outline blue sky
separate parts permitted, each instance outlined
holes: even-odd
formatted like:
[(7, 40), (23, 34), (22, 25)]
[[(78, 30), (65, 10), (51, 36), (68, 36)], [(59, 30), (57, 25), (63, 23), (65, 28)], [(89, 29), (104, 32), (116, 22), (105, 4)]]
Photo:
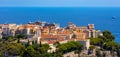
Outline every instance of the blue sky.
[(120, 5), (120, 0), (0, 0), (0, 6), (4, 6), (2, 7), (7, 6), (28, 6), (33, 7), (31, 6), (42, 7), (73, 7), (86, 6), (96, 6), (94, 7), (99, 6), (108, 6), (112, 7), (110, 6), (115, 7), (119, 7)]

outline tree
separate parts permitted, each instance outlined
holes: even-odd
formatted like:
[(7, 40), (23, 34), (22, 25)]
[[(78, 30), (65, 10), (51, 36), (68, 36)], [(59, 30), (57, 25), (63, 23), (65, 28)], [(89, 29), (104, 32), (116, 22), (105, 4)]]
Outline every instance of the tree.
[(111, 51), (115, 51), (117, 49), (118, 45), (117, 43), (113, 41), (108, 41), (110, 42), (106, 42), (103, 46), (103, 48)]
[(91, 45), (89, 48), (90, 50), (94, 50), (95, 48), (95, 46)]
[(4, 57), (4, 55), (2, 51), (0, 51), (0, 57)]
[(97, 37), (101, 39), (105, 42), (107, 41), (107, 38), (104, 36), (99, 36)]
[(18, 38), (27, 39), (27, 35), (25, 34), (18, 34), (14, 37)]
[(43, 57), (48, 56), (48, 52), (47, 52), (50, 48), (51, 47), (47, 44), (43, 44), (40, 46), (35, 50), (40, 51), (38, 52), (42, 55), (40, 56)]
[(16, 43), (11, 43), (7, 45), (7, 47), (6, 51), (7, 51), (9, 55), (15, 56), (19, 56), (22, 55), (25, 50), (25, 48), (22, 44)]
[(15, 38), (12, 36), (4, 36), (3, 35), (2, 40), (4, 40), (8, 42), (10, 42), (14, 40)]
[(97, 49), (96, 52), (96, 56), (98, 57), (102, 57), (102, 55), (99, 49)]
[(27, 50), (23, 53), (22, 57), (41, 57), (41, 54), (32, 47), (34, 46), (29, 46), (25, 49)]
[(47, 50), (49, 50), (50, 46), (47, 44), (43, 44), (42, 47), (43, 47)]
[(76, 51), (77, 50), (79, 55), (79, 53), (80, 53), (83, 47), (83, 45), (78, 42), (74, 41), (70, 41), (70, 42), (62, 44), (61, 43), (58, 47), (58, 51), (64, 54), (65, 53), (73, 51)]
[(107, 37), (105, 38), (108, 39), (109, 41), (113, 41), (115, 38), (110, 31), (105, 30), (104, 32), (103, 30), (103, 36)]
[(26, 47), (30, 46), (30, 42), (29, 39), (25, 46)]
[(119, 47), (118, 47), (116, 52), (117, 52), (118, 57), (120, 57), (120, 44)]
[(92, 45), (101, 46), (102, 45), (104, 41), (102, 39), (98, 38), (90, 38), (90, 44)]
[(8, 40), (6, 40), (10, 42), (14, 40), (14, 37), (12, 36), (8, 36)]
[(63, 57), (63, 56), (62, 52), (59, 52), (58, 55), (58, 57)]
[(56, 48), (60, 45), (60, 44), (58, 41), (53, 44)]
[(20, 39), (19, 40), (18, 38), (17, 43), (20, 43)]
[(59, 52), (65, 52), (67, 49), (67, 45), (66, 47), (64, 43), (63, 45), (61, 45), (57, 48), (59, 48)]

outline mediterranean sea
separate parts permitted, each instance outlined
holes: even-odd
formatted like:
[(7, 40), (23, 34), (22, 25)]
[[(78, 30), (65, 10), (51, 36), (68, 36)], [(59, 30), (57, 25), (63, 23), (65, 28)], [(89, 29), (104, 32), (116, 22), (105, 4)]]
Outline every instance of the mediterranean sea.
[(60, 24), (61, 27), (66, 26), (68, 22), (72, 22), (76, 24), (77, 25), (82, 26), (86, 26), (88, 24), (95, 24), (95, 28), (101, 30), (101, 31), (106, 30), (107, 30), (111, 31), (116, 38), (115, 41), (119, 43), (120, 43), (120, 29), (119, 31), (120, 27), (120, 7), (0, 7), (0, 24), (8, 23), (12, 23), (23, 24), (27, 23), (31, 21), (33, 22), (36, 21), (44, 21), (52, 23), (56, 23)]

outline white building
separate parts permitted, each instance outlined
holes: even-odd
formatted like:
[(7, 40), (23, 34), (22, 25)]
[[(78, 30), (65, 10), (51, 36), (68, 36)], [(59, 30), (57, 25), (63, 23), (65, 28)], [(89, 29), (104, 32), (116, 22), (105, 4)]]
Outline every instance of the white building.
[(77, 41), (84, 45), (85, 50), (86, 49), (89, 49), (90, 45), (90, 41), (91, 40), (87, 39), (85, 40)]

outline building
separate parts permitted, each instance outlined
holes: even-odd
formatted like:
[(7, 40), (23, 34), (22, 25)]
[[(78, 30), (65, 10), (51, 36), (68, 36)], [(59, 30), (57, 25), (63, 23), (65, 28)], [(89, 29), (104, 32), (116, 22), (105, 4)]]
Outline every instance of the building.
[(69, 41), (77, 41), (84, 45), (85, 48), (88, 49), (89, 49), (90, 44), (90, 40), (87, 38), (94, 37), (92, 38), (97, 38), (97, 37), (102, 35), (103, 34), (99, 31), (101, 30), (96, 30), (94, 24), (88, 24), (88, 26), (77, 26), (74, 24), (70, 22), (69, 22), (67, 27), (61, 28), (60, 27), (58, 24), (42, 22), (31, 22), (29, 23), (24, 25), (8, 24), (0, 24), (0, 38), (2, 38), (2, 36), (14, 36), (18, 34), (23, 35), (27, 35), (27, 39), (19, 40), (22, 42), (26, 42), (30, 41), (32, 44), (32, 41), (37, 41), (38, 44), (43, 43), (41, 44), (48, 43), (53, 49), (54, 50), (55, 50), (55, 46), (54, 48), (53, 45), (55, 42), (60, 42), (61, 44), (63, 43), (67, 43)]
[(76, 40), (79, 42), (84, 45), (84, 49), (89, 49), (90, 45), (90, 40), (88, 39), (84, 40)]
[(96, 38), (100, 36), (101, 36), (101, 34), (100, 30), (91, 30), (91, 37)]
[(1, 25), (0, 26), (0, 27), (2, 31), (2, 35), (5, 36), (15, 36), (15, 32), (17, 28), (17, 25), (15, 24), (3, 24)]

